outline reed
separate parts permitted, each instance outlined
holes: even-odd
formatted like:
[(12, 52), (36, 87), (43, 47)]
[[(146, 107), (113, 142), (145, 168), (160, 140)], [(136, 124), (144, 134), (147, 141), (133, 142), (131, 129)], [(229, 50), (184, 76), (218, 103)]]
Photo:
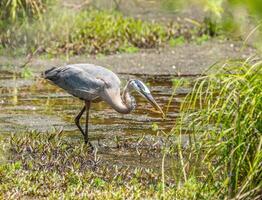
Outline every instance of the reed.
[(188, 177), (197, 177), (197, 179), (202, 185), (202, 189), (198, 191), (195, 197), (199, 198), (203, 195), (203, 191), (209, 190), (211, 196), (218, 198), (252, 199), (257, 198), (261, 195), (262, 181), (262, 150), (261, 152), (262, 141), (262, 62), (250, 58), (244, 62), (240, 61), (229, 61), (224, 64), (217, 64), (211, 68), (207, 75), (199, 78), (196, 82), (192, 91), (186, 98), (181, 107), (182, 117), (172, 132), (176, 135), (180, 136), (186, 132), (190, 135), (190, 141), (189, 145), (183, 148), (177, 148), (181, 161), (181, 173), (184, 174), (184, 181), (188, 181)]
[(25, 17), (40, 16), (41, 13), (45, 10), (46, 6), (47, 0), (2, 0), (0, 3), (1, 12), (0, 17), (1, 18), (4, 20), (10, 19), (13, 21), (14, 21), (19, 17)]

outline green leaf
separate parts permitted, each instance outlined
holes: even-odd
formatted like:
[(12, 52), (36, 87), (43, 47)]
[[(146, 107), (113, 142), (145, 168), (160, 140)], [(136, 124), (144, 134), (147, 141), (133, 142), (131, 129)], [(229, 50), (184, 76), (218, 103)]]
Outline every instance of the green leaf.
[(172, 38), (169, 40), (169, 44), (172, 48), (173, 47), (185, 44), (186, 41), (184, 37), (182, 36), (180, 36), (176, 38)]

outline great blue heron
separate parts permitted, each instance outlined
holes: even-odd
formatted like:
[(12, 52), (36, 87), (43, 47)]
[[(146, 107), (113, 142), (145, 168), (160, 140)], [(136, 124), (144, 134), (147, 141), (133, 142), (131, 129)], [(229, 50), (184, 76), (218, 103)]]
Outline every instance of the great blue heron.
[[(98, 102), (102, 100), (106, 102), (114, 109), (118, 112), (125, 114), (130, 113), (134, 109), (136, 104), (135, 99), (130, 95), (133, 89), (139, 93), (143, 97), (147, 100), (157, 109), (164, 115), (163, 111), (154, 99), (149, 90), (142, 81), (136, 80), (129, 80), (123, 90), (122, 94), (121, 96), (120, 89), (120, 80), (117, 75), (108, 69), (103, 67), (90, 64), (73, 64), (62, 67), (52, 68), (44, 72), (44, 78), (50, 80), (56, 85), (67, 91), (68, 93), (85, 101), (85, 105), (75, 119), (75, 123), (83, 135), (85, 142), (92, 146), (88, 138), (88, 125), (89, 111), (91, 102)], [(85, 133), (80, 125), (80, 119), (84, 112), (86, 110), (86, 127)]]

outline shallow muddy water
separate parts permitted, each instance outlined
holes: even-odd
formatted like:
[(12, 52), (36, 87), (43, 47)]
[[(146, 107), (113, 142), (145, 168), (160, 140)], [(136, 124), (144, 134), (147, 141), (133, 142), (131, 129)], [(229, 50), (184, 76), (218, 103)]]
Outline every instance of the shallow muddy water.
[[(90, 116), (89, 133), (90, 140), (98, 149), (98, 153), (103, 159), (117, 164), (135, 166), (139, 163), (140, 166), (150, 167), (160, 165), (161, 156), (160, 153), (148, 153), (153, 149), (158, 149), (159, 152), (163, 142), (162, 137), (164, 133), (168, 133), (174, 125), (174, 121), (178, 114), (179, 104), (191, 88), (179, 88), (171, 102), (167, 116), (164, 121), (159, 114), (145, 100), (138, 95), (134, 94), (137, 101), (137, 109), (130, 114), (124, 115), (116, 112), (103, 102), (91, 104)], [(62, 90), (46, 81), (41, 78), (24, 79), (18, 74), (12, 73), (5, 71), (0, 71), (0, 134), (5, 137), (12, 133), (21, 134), (26, 131), (34, 130), (43, 134), (47, 131), (63, 130), (63, 132), (69, 139), (76, 140), (83, 142), (81, 134), (74, 123), (74, 119), (82, 107), (84, 102), (71, 96)], [(153, 95), (165, 112), (173, 91), (172, 82), (172, 76), (155, 76), (123, 74), (118, 74), (123, 81), (132, 78), (140, 79), (148, 85)], [(81, 125), (84, 126), (84, 118)], [(141, 153), (144, 149), (147, 153)], [(155, 127), (159, 128), (158, 132)]]

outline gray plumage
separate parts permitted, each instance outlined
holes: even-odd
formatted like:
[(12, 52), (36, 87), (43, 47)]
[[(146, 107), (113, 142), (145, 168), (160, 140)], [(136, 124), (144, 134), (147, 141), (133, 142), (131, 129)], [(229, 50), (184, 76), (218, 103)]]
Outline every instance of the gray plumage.
[[(90, 105), (91, 102), (97, 102), (102, 100), (108, 103), (115, 110), (120, 113), (126, 114), (132, 111), (135, 107), (135, 103), (134, 99), (130, 94), (133, 89), (140, 93), (143, 97), (147, 99), (153, 106), (163, 113), (162, 109), (158, 105), (153, 98), (149, 90), (144, 83), (138, 80), (132, 80), (128, 81), (121, 95), (120, 86), (121, 82), (117, 75), (111, 71), (103, 67), (90, 64), (75, 64), (62, 67), (52, 68), (44, 72), (44, 78), (49, 80), (66, 91), (74, 96), (79, 98), (85, 101), (85, 105), (75, 120), (76, 124), (84, 136), (86, 144), (88, 141), (88, 117)], [(84, 132), (79, 123), (80, 118), (86, 109), (87, 115), (86, 130)]]
[(67, 91), (69, 93), (81, 99), (86, 100), (93, 100), (99, 97), (105, 88), (120, 88), (120, 81), (118, 77), (111, 71), (105, 68), (98, 66), (90, 64), (75, 64), (73, 65), (68, 65), (64, 67), (54, 68), (50, 69), (45, 72), (45, 78), (51, 80), (55, 84)]

